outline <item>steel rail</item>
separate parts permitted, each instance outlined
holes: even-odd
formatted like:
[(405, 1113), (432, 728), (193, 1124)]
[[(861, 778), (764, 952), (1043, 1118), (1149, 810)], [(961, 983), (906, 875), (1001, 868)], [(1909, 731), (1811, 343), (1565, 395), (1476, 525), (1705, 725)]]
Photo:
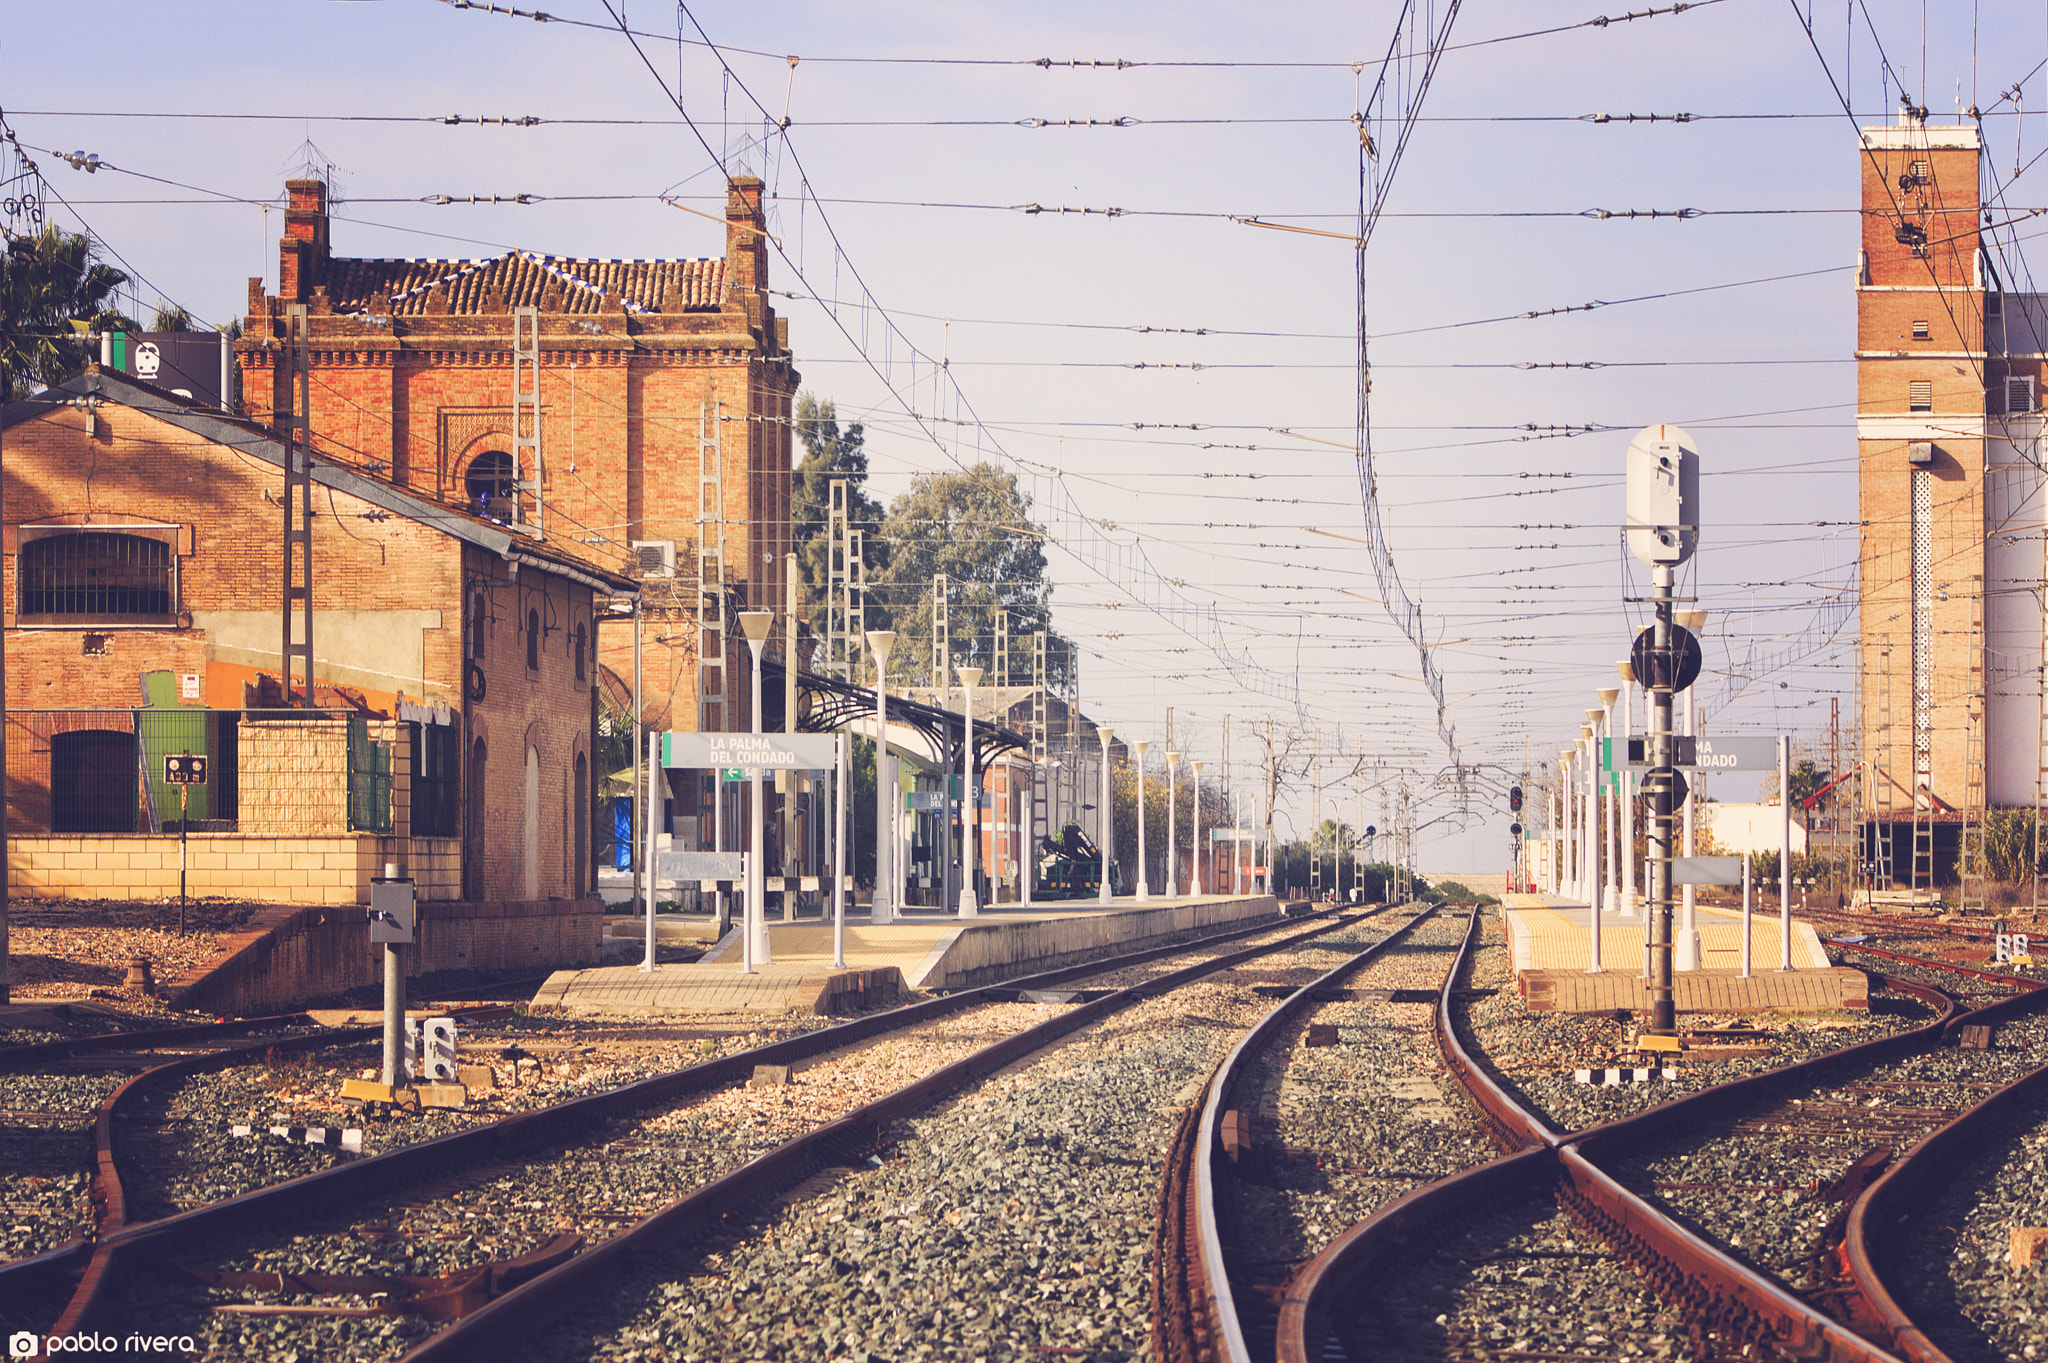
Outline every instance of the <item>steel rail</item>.
[(2043, 1066), (2006, 1085), (1921, 1140), (1856, 1198), (1849, 1209), (1841, 1255), (1851, 1281), (1869, 1309), (1869, 1324), (1908, 1363), (1951, 1363), (1950, 1357), (1910, 1317), (1887, 1282), (1875, 1247), (1913, 1210), (1913, 1199), (1968, 1160), (1983, 1129), (2011, 1110), (2048, 1091), (2048, 1066)]
[(1452, 1006), (1455, 983), (1464, 974), (1483, 927), (1484, 910), (1474, 911), (1459, 953), (1439, 995), (1436, 1014), (1436, 1038), (1440, 1054), (1475, 1103), (1505, 1153), (1537, 1147), (1554, 1148), (1566, 1137), (1516, 1100), (1492, 1075), (1483, 1061), (1468, 1051), (1459, 1035)]
[[(94, 1244), (63, 1252), (74, 1256), (58, 1262), (56, 1252), (14, 1265), (26, 1280), (47, 1281), (52, 1272), (75, 1266), (78, 1253), (90, 1251), (90, 1260), (63, 1314), (73, 1332), (96, 1329), (109, 1307), (109, 1287), (129, 1258), (165, 1241), (180, 1242), (229, 1227), (307, 1212), (431, 1178), (456, 1165), (505, 1159), (613, 1116), (748, 1078), (756, 1064), (789, 1064), (972, 1007), (1007, 990), (1043, 988), (1276, 930), (1285, 920), (1276, 915), (1248, 926), (1192, 940), (1087, 962), (873, 1014), (704, 1063), (335, 1166), (154, 1221), (126, 1227)], [(1329, 931), (1342, 923), (1326, 923), (1305, 935)], [(7, 1289), (8, 1268), (0, 1268), (0, 1289)]]
[(929, 1021), (977, 1004), (990, 990), (1042, 987), (1272, 930), (1276, 921), (1271, 920), (1176, 946), (1160, 947), (934, 999), (861, 1018), (684, 1069), (343, 1164), (100, 1237), (57, 1325), (48, 1334), (94, 1331), (109, 1308), (110, 1287), (135, 1249), (168, 1238), (178, 1240), (269, 1217), (287, 1216), (429, 1178), (463, 1161), (502, 1159), (609, 1116), (747, 1078), (757, 1063), (789, 1064), (874, 1036)]
[[(1450, 1214), (1509, 1188), (1550, 1180), (1566, 1210), (1628, 1257), (1658, 1294), (1688, 1310), (1694, 1326), (1790, 1357), (1853, 1363), (1901, 1363), (1761, 1274), (1693, 1235), (1600, 1169), (1591, 1156), (1601, 1148), (1643, 1139), (1761, 1086), (1828, 1065), (1865, 1061), (1936, 1044), (1957, 1020), (1954, 1001), (1924, 985), (1890, 982), (1937, 1007), (1937, 1018), (1922, 1027), (1701, 1091), (1562, 1139), (1537, 1134), (1550, 1128), (1507, 1096), (1470, 1057), (1454, 1067), (1462, 1080), (1487, 1079), (1472, 1095), (1505, 1139), (1541, 1140), (1545, 1143), (1415, 1191), (1347, 1230), (1300, 1270), (1283, 1294), (1277, 1356), (1281, 1363), (1313, 1363), (1334, 1327), (1339, 1299), (1360, 1286), (1368, 1269), (1436, 1216)], [(1454, 971), (1439, 1007), (1439, 1045), (1462, 1055), (1448, 1007)], [(1983, 1011), (2007, 1009), (2018, 1000), (2002, 1000)]]
[(660, 1209), (629, 1228), (501, 1296), (403, 1354), (401, 1363), (440, 1363), (506, 1356), (590, 1296), (615, 1286), (617, 1275), (648, 1249), (708, 1230), (719, 1220), (799, 1182), (824, 1165), (878, 1145), (887, 1124), (922, 1109), (941, 1096), (1000, 1069), (1111, 1014), (1237, 964), (1298, 945), (1384, 911), (1378, 908), (1365, 914), (1346, 915), (1279, 941), (1242, 949), (1106, 995), (1004, 1039), (763, 1155)]
[[(96, 1110), (93, 1131), (95, 1163), (91, 1197), (97, 1211), (95, 1240), (74, 1247), (64, 1265), (74, 1268), (80, 1255), (86, 1259), (77, 1284), (64, 1311), (46, 1335), (64, 1335), (76, 1332), (100, 1299), (110, 1271), (114, 1243), (132, 1227), (127, 1192), (114, 1147), (114, 1124), (131, 1104), (165, 1083), (232, 1066), (255, 1054), (293, 1053), (374, 1040), (382, 1035), (382, 1025), (330, 1029), (283, 1038), (268, 1038), (167, 1060), (129, 1078), (104, 1099)], [(451, 1012), (451, 1016), (473, 1020), (510, 1011), (506, 1004), (491, 1004)], [(44, 1277), (57, 1264), (53, 1255), (22, 1261), (25, 1276)], [(12, 1265), (0, 1269), (0, 1293), (11, 1287), (5, 1276)]]
[(1315, 994), (1370, 964), (1436, 913), (1435, 905), (1423, 909), (1398, 928), (1279, 1003), (1248, 1031), (1217, 1067), (1208, 1084), (1191, 1146), (1181, 1146), (1193, 1172), (1183, 1181), (1194, 1212), (1181, 1223), (1192, 1232), (1194, 1253), (1186, 1264), (1191, 1282), (1168, 1300), (1181, 1309), (1209, 1317), (1203, 1324), (1168, 1322), (1168, 1329), (1182, 1331), (1189, 1340), (1198, 1332), (1209, 1341), (1208, 1356), (1231, 1363), (1252, 1363), (1239, 1314), (1217, 1215), (1217, 1194), (1226, 1157), (1223, 1124), (1249, 1060), (1269, 1047), (1284, 1027), (1316, 1000)]
[(117, 1032), (0, 1048), (0, 1070), (85, 1052), (116, 1050), (145, 1050), (205, 1041), (213, 1038), (245, 1035), (251, 1032), (295, 1025), (313, 1025), (312, 1019), (304, 1012), (143, 1031)]

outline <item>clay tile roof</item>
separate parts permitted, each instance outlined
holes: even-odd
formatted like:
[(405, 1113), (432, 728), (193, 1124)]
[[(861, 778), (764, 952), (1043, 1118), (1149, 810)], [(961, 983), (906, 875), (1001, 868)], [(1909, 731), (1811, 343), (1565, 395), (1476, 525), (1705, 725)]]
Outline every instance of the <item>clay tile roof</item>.
[(329, 259), (321, 279), (331, 307), (338, 313), (414, 316), (427, 314), (430, 295), (438, 284), (448, 292), (447, 312), (467, 316), (522, 306), (541, 306), (548, 288), (560, 287), (560, 313), (592, 316), (620, 303), (629, 312), (651, 312), (666, 306), (673, 311), (717, 311), (723, 303), (724, 261), (716, 259), (620, 261), (583, 260), (515, 251), (485, 260), (393, 259)]

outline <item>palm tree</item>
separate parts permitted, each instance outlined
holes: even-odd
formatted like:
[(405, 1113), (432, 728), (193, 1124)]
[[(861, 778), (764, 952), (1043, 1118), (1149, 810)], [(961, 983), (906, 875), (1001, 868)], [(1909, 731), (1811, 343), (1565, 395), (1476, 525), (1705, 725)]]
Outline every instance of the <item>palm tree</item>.
[(114, 291), (129, 281), (125, 272), (99, 261), (89, 238), (48, 224), (36, 237), (9, 238), (5, 257), (0, 259), (0, 399), (14, 399), (77, 374), (91, 358), (74, 322), (83, 322), (86, 330), (140, 331), (135, 322), (110, 306)]

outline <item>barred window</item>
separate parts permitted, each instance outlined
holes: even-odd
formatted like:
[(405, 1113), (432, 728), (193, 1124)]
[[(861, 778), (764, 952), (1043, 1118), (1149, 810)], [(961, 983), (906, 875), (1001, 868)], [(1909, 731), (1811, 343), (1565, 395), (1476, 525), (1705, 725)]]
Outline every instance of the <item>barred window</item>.
[(586, 649), (587, 641), (586, 626), (580, 622), (575, 629), (573, 639), (574, 673), (576, 681), (586, 680)]
[(168, 543), (155, 538), (109, 531), (80, 531), (47, 535), (23, 543), (19, 556), (20, 614), (54, 623), (158, 623), (167, 621), (175, 612), (174, 556)]

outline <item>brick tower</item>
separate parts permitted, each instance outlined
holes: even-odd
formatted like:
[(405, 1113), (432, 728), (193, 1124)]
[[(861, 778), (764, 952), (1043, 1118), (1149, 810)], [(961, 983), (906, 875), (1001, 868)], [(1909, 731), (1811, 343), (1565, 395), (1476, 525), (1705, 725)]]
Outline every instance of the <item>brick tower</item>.
[(2034, 805), (2040, 776), (2042, 604), (2034, 593), (2042, 578), (2039, 386), (2042, 354), (2039, 299), (2008, 292), (1983, 251), (1979, 132), (1972, 126), (1929, 126), (1922, 111), (1904, 109), (1895, 125), (1862, 129), (1860, 140), (1862, 234), (1858, 286), (1858, 435), (1861, 536), (1859, 681), (1861, 693), (1866, 846), (1899, 886), (1925, 889), (1952, 876), (1962, 830), (1981, 821), (1986, 805)]

